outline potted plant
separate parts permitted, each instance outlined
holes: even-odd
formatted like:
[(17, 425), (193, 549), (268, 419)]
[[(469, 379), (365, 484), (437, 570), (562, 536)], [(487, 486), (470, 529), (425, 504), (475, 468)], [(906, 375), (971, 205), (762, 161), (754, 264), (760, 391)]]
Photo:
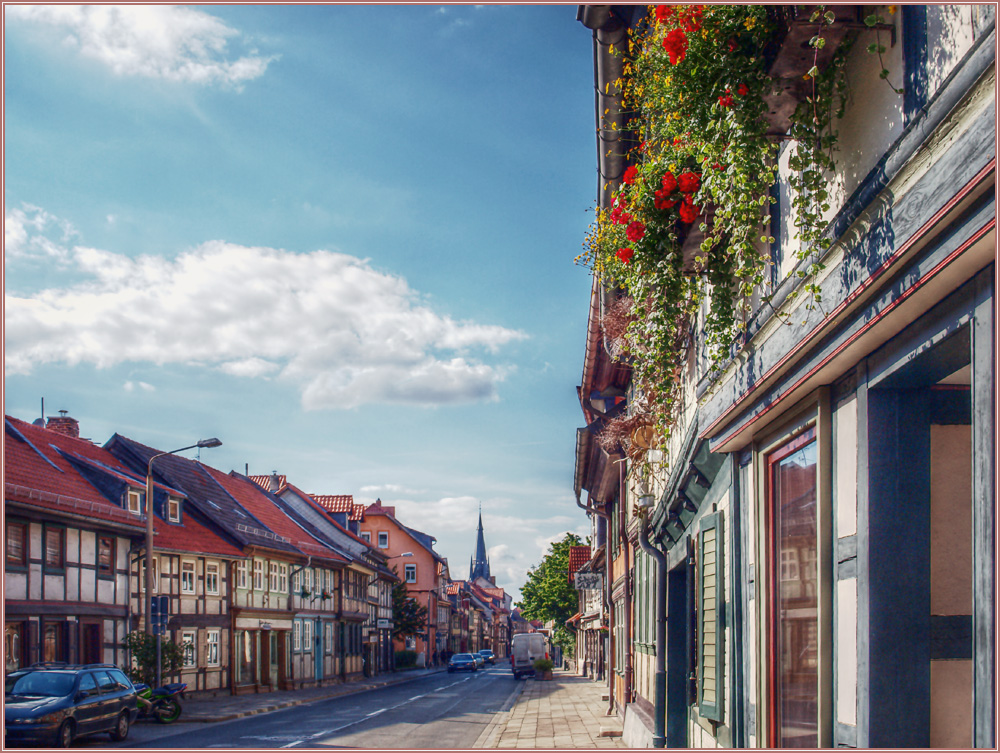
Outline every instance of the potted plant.
[(306, 588), (302, 588), (300, 592), (300, 596), (303, 598), (308, 598), (311, 594), (310, 590)]
[(543, 680), (552, 680), (554, 663), (550, 660), (545, 658), (541, 658), (534, 661), (533, 665), (535, 670), (536, 679)]

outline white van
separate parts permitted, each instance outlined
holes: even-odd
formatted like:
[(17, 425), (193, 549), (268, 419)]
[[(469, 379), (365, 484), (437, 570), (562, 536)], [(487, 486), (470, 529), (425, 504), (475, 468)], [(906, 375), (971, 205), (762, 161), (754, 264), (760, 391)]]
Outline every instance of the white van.
[(520, 633), (514, 635), (511, 640), (511, 665), (515, 680), (524, 675), (535, 675), (534, 661), (538, 659), (550, 659), (547, 637), (540, 633)]

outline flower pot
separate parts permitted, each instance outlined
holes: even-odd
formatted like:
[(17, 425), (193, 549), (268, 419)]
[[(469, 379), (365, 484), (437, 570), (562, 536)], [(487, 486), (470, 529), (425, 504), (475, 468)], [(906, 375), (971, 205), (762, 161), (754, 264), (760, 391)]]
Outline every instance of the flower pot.
[(542, 671), (536, 671), (536, 679), (543, 681), (551, 681), (553, 678), (553, 670), (546, 670)]

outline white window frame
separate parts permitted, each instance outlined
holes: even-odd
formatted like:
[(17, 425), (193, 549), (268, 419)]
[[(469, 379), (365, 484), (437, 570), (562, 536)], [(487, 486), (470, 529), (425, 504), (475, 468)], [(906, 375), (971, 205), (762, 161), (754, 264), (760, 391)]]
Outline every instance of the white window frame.
[(268, 579), (268, 590), (276, 592), (279, 591), (279, 587), (278, 562), (269, 562)]
[(333, 638), (334, 634), (334, 623), (328, 622), (323, 623), (324, 643), (324, 653), (332, 655), (334, 642)]
[(181, 594), (196, 594), (196, 562), (189, 560), (183, 560), (181, 564), (180, 581)]
[(365, 541), (370, 544), (371, 542), (371, 531), (360, 531), (360, 537)]
[(293, 620), (292, 643), (292, 649), (297, 652), (301, 650), (302, 626), (302, 620)]
[(211, 595), (220, 595), (219, 564), (214, 562), (205, 562), (205, 593)]
[(288, 593), (288, 565), (285, 563), (279, 563), (279, 590), (283, 593)]
[(385, 549), (389, 547), (389, 532), (385, 531), (378, 531), (378, 548)]
[(183, 659), (182, 666), (185, 668), (197, 667), (197, 631), (182, 631), (181, 643), (183, 650)]
[(244, 560), (236, 562), (236, 587), (239, 588), (246, 589), (248, 584), (248, 567), (247, 562)]
[[(155, 555), (152, 559), (153, 571), (152, 584), (154, 593), (158, 593), (159, 579), (159, 574), (158, 559)], [(139, 577), (140, 581), (139, 588), (140, 592), (145, 592), (146, 585), (145, 584), (146, 560), (145, 557), (140, 560)]]
[(180, 501), (177, 497), (168, 497), (168, 518), (169, 522), (180, 522)]
[(404, 564), (404, 578), (406, 583), (417, 583), (417, 568), (416, 564), (410, 563)]
[(304, 588), (309, 590), (311, 594), (313, 590), (314, 580), (314, 571), (310, 568), (308, 568), (303, 571), (304, 575)]
[(257, 591), (264, 590), (264, 561), (260, 559), (253, 559), (253, 589)]
[(302, 621), (303, 627), (303, 634), (302, 639), (303, 647), (303, 651), (309, 653), (313, 652), (313, 623), (312, 619), (306, 619)]
[(220, 629), (216, 628), (206, 630), (206, 645), (207, 649), (206, 654), (206, 666), (220, 666), (220, 655), (221, 633)]
[(129, 512), (136, 515), (142, 515), (142, 493), (131, 489), (127, 492), (127, 501), (126, 505)]

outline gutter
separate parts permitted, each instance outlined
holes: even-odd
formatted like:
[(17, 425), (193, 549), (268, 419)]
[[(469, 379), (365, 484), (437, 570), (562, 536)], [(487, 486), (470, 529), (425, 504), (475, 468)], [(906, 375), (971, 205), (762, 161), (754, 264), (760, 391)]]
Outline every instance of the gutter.
[(666, 598), (667, 570), (665, 554), (651, 544), (648, 537), (647, 510), (641, 509), (638, 533), (638, 541), (643, 551), (653, 558), (656, 562), (657, 581), (655, 615), (655, 662), (654, 685), (654, 729), (652, 741), (654, 748), (664, 748), (666, 741), (665, 733), (666, 693)]

